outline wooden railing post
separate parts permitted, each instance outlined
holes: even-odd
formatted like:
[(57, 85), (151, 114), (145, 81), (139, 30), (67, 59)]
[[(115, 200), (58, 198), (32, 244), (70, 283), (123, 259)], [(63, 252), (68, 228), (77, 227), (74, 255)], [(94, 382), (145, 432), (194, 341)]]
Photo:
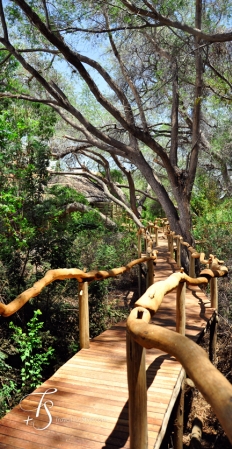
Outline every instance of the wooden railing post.
[(155, 234), (156, 246), (160, 245), (159, 244), (158, 235), (158, 231), (159, 227), (156, 225), (155, 227), (154, 225)]
[(174, 428), (174, 437), (173, 441), (174, 449), (183, 449), (183, 436), (184, 416), (184, 407), (185, 387), (185, 379), (184, 377), (179, 395), (178, 396), (175, 407)]
[[(210, 289), (211, 307), (216, 309), (215, 312), (214, 318), (210, 326), (210, 335), (209, 352), (209, 356), (212, 363), (216, 363), (216, 355), (217, 339), (218, 317), (218, 312), (217, 314), (218, 308), (218, 281), (216, 277), (210, 279)], [(210, 264), (211, 268), (212, 264)]]
[[(177, 399), (176, 404), (174, 424), (174, 449), (183, 449), (183, 437), (184, 415), (184, 404), (185, 386), (183, 381), (182, 385), (181, 390)], [(176, 299), (176, 332), (177, 332), (184, 336), (185, 334), (186, 319), (185, 306), (186, 286), (186, 282), (180, 282), (177, 288)], [(179, 238), (176, 240), (180, 242)], [(180, 270), (183, 271), (183, 269)]]
[[(154, 280), (154, 263), (153, 259), (147, 261), (147, 272), (146, 283), (146, 287), (149, 288), (152, 284), (153, 286)], [(150, 256), (150, 254), (146, 254), (149, 256)]]
[(178, 269), (179, 268), (181, 267), (181, 238), (183, 241), (183, 239), (180, 235), (176, 236), (177, 253), (176, 261)]
[(217, 309), (218, 309), (218, 282), (216, 276), (215, 278), (211, 278), (210, 283), (210, 289), (211, 307)]
[(81, 350), (83, 348), (87, 349), (90, 347), (89, 342), (89, 315), (88, 294), (88, 282), (78, 283), (79, 303), (79, 330), (80, 346)]
[(217, 355), (216, 356), (217, 344), (217, 336), (218, 320), (218, 316), (217, 309), (214, 314), (212, 322), (210, 324), (210, 330), (209, 349), (209, 357), (210, 361), (214, 364), (216, 363)]
[(185, 335), (186, 318), (185, 307), (186, 284), (186, 283), (187, 282), (180, 282), (177, 288), (176, 299), (176, 332), (180, 333), (181, 335)]
[[(142, 268), (140, 263), (138, 266), (138, 290), (139, 298), (142, 294)], [(142, 236), (142, 232), (140, 228), (138, 235), (138, 258), (141, 258), (142, 250), (142, 240), (141, 242)]]
[(147, 449), (148, 445), (147, 411), (147, 395), (146, 374), (145, 353), (145, 349), (132, 339), (129, 333), (127, 333), (127, 372), (129, 396), (129, 423), (130, 445), (130, 449)]
[(189, 263), (190, 261), (189, 270), (189, 276), (193, 278), (197, 277), (196, 276), (195, 271), (195, 258), (192, 257), (192, 254), (189, 250)]
[(146, 253), (147, 252), (148, 242), (148, 233), (146, 228), (144, 238), (144, 252)]
[(172, 260), (173, 256), (173, 235), (172, 232), (169, 236), (169, 245), (170, 257)]

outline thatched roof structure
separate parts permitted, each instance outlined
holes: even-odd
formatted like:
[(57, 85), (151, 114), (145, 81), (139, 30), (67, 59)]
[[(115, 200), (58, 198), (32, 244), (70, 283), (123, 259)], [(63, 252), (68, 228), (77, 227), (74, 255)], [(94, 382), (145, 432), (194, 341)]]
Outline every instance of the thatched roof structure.
[(78, 192), (83, 194), (91, 205), (98, 202), (109, 202), (109, 199), (101, 189), (100, 187), (90, 180), (82, 176), (68, 175), (61, 175), (53, 174), (49, 182), (49, 186), (58, 185), (75, 189)]

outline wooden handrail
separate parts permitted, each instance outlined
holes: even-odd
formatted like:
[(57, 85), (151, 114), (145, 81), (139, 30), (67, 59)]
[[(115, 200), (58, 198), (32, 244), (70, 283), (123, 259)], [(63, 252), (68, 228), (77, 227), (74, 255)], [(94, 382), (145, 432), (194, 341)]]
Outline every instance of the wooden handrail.
[(221, 276), (225, 276), (228, 272), (227, 267), (221, 265), (220, 270), (202, 270), (198, 278), (193, 278), (182, 272), (171, 274), (167, 279), (163, 281), (159, 281), (150, 286), (142, 296), (136, 301), (135, 306), (140, 306), (146, 308), (154, 313), (157, 311), (163, 299), (164, 295), (170, 292), (176, 288), (181, 282), (185, 282), (189, 285), (200, 285), (209, 283), (210, 279)]
[[(146, 349), (157, 348), (175, 357), (182, 365), (188, 374), (207, 401), (212, 407), (231, 443), (232, 441), (232, 386), (229, 382), (212, 364), (209, 360), (205, 351), (190, 339), (175, 332), (157, 325), (149, 324), (150, 316), (149, 311), (140, 307), (133, 310), (128, 318), (127, 325), (128, 332), (135, 342)], [(146, 446), (140, 446), (140, 449), (145, 449)], [(131, 448), (136, 447), (132, 444)], [(138, 410), (133, 413), (138, 413)]]
[[(225, 263), (212, 255), (205, 261), (205, 254), (198, 252), (181, 237), (168, 229), (166, 233), (168, 240), (168, 246), (171, 258), (173, 257), (173, 240), (177, 240), (177, 247), (176, 262), (180, 269), (180, 259), (181, 245), (187, 246), (190, 258), (190, 275), (184, 273), (182, 267), (179, 272), (170, 275), (166, 280), (153, 283), (142, 296), (136, 301), (135, 306), (127, 320), (127, 360), (128, 374), (130, 445), (131, 449), (146, 449), (148, 444), (147, 424), (146, 387), (144, 383), (146, 378), (144, 349), (157, 348), (175, 357), (182, 365), (210, 405), (212, 406), (228, 437), (232, 443), (232, 429), (231, 425), (232, 415), (232, 386), (227, 380), (212, 364), (209, 360), (206, 352), (190, 339), (184, 336), (185, 332), (185, 293), (186, 285), (201, 285), (210, 283), (211, 291), (211, 307), (217, 308), (217, 278), (224, 276), (228, 273), (227, 267), (221, 264)], [(165, 295), (177, 288), (176, 305), (176, 332), (149, 323), (151, 317), (159, 308)], [(200, 262), (206, 266), (196, 279), (195, 274), (195, 258), (200, 258)], [(142, 403), (142, 410), (139, 404)]]
[(99, 271), (96, 270), (88, 272), (87, 273), (79, 269), (74, 268), (66, 269), (59, 269), (49, 270), (42, 279), (34, 283), (33, 287), (28, 289), (19, 295), (12, 301), (6, 305), (0, 302), (0, 315), (6, 317), (11, 315), (18, 311), (22, 306), (32, 298), (38, 296), (42, 289), (56, 280), (60, 280), (71, 279), (75, 278), (80, 283), (87, 282), (91, 282), (95, 280), (99, 280), (98, 281), (106, 279), (110, 277), (115, 277), (129, 270), (134, 266), (149, 260), (155, 260), (157, 257), (157, 252), (155, 251), (152, 256), (147, 257), (143, 257), (132, 261), (125, 266), (119, 268), (115, 268), (108, 271), (101, 270)]

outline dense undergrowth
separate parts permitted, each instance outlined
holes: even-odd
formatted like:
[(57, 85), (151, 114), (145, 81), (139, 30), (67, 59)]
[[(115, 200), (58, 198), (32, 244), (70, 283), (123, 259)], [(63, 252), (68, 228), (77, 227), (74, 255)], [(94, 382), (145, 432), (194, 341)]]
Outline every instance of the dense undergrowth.
[[(78, 284), (76, 280), (55, 281), (45, 288), (38, 297), (31, 299), (19, 312), (8, 318), (0, 317), (0, 321), (2, 332), (0, 340), (0, 380), (1, 384), (0, 411), (1, 417), (26, 394), (40, 384), (42, 380), (48, 377), (74, 354), (79, 348), (78, 297)], [(84, 269), (88, 272), (92, 269), (106, 270), (123, 265), (136, 258), (136, 235), (128, 232), (124, 229), (110, 232), (106, 230), (93, 211), (85, 216), (78, 213), (73, 214), (71, 223), (66, 223), (66, 232), (69, 225), (68, 233), (71, 243), (65, 237), (65, 233), (62, 226), (62, 235), (57, 232), (56, 241), (62, 240), (59, 252), (53, 244), (48, 248), (43, 248), (42, 242), (37, 254), (35, 247), (28, 253), (26, 264), (22, 256), (20, 262), (25, 263), (24, 272), (24, 277), (20, 279), (20, 289), (16, 272), (7, 279), (7, 271), (2, 263), (1, 300), (6, 304), (13, 299), (11, 290), (16, 294), (31, 286), (34, 282), (42, 277), (49, 268), (74, 267)], [(111, 291), (116, 288), (125, 287), (134, 283), (135, 277), (135, 271), (125, 277), (89, 283), (90, 338), (94, 338), (112, 324), (126, 317), (128, 311), (111, 299)], [(45, 245), (49, 244), (44, 236)], [(32, 263), (37, 259), (39, 263)]]

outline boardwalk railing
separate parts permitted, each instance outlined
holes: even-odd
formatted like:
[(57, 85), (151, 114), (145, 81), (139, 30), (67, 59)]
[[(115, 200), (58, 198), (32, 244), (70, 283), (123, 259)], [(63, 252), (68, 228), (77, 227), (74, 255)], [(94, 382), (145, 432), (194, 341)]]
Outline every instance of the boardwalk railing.
[[(168, 242), (168, 247), (171, 259), (175, 259), (177, 268), (181, 268), (181, 253), (184, 246), (187, 249), (189, 257), (189, 276), (193, 278), (196, 277), (195, 264), (196, 259), (199, 259), (200, 264), (205, 266), (208, 271), (204, 271), (204, 274), (211, 277), (210, 288), (211, 300), (211, 304), (216, 310), (218, 307), (217, 282), (217, 277), (212, 276), (212, 271), (219, 270), (224, 263), (215, 256), (210, 254), (208, 259), (205, 259), (205, 252), (199, 252), (187, 242), (183, 241), (183, 237), (170, 230), (169, 224), (166, 219), (157, 219), (154, 223), (150, 223), (147, 227), (140, 229), (138, 233), (138, 257), (141, 257), (143, 250), (148, 256), (152, 254), (153, 248), (158, 246), (158, 233), (160, 229), (166, 235)], [(223, 274), (219, 275), (223, 277)], [(141, 284), (140, 280), (139, 284)]]
[(157, 258), (156, 251), (153, 251), (153, 255), (147, 257), (143, 257), (132, 261), (125, 266), (112, 269), (108, 271), (101, 270), (99, 271), (95, 270), (89, 272), (85, 272), (79, 269), (74, 268), (68, 269), (56, 269), (48, 271), (43, 278), (34, 283), (33, 287), (29, 288), (19, 295), (11, 302), (7, 305), (0, 302), (0, 315), (6, 317), (10, 316), (16, 312), (26, 304), (31, 299), (39, 295), (43, 288), (57, 280), (63, 280), (75, 278), (78, 282), (79, 304), (79, 328), (80, 348), (89, 348), (89, 318), (88, 295), (88, 283), (94, 281), (100, 281), (111, 277), (115, 277), (129, 271), (134, 266), (142, 263), (143, 262), (152, 262)]
[[(204, 253), (198, 253), (195, 249), (185, 242), (182, 237), (167, 229), (168, 244), (171, 258), (173, 257), (173, 243), (176, 238), (176, 263), (180, 266), (181, 244), (187, 246), (190, 257), (190, 277), (180, 267), (180, 273), (174, 273), (165, 280), (151, 285), (136, 303), (127, 321), (127, 367), (128, 373), (129, 407), (130, 449), (146, 449), (148, 445), (147, 414), (147, 389), (146, 380), (145, 349), (157, 348), (175, 357), (182, 365), (189, 376), (208, 402), (212, 406), (228, 437), (232, 443), (232, 386), (227, 380), (210, 362), (205, 351), (190, 339), (185, 336), (185, 297), (186, 285), (200, 286), (209, 284), (211, 292), (211, 308), (217, 308), (217, 278), (224, 276), (228, 273), (228, 269), (212, 254), (207, 261)], [(165, 295), (176, 288), (176, 332), (149, 323), (152, 317), (158, 310)], [(153, 249), (153, 243), (158, 241), (157, 234), (157, 224), (149, 226), (149, 235), (142, 230), (139, 234), (139, 249), (141, 245), (141, 235), (144, 235), (145, 248)], [(195, 258), (199, 258), (201, 263), (208, 267), (202, 270), (196, 279), (194, 270)], [(175, 447), (182, 448), (182, 435), (180, 431)], [(152, 230), (155, 237), (153, 242), (151, 236)]]

